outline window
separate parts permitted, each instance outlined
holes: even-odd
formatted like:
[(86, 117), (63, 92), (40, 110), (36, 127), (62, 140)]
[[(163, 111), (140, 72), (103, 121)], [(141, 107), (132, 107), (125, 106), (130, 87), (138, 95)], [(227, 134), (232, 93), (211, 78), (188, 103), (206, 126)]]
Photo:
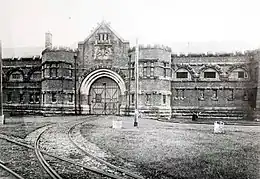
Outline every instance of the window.
[(29, 95), (29, 101), (30, 103), (34, 103), (34, 95), (35, 94), (31, 93)]
[(52, 92), (52, 102), (57, 102), (57, 97), (56, 94), (57, 96), (56, 92)]
[(35, 102), (36, 103), (40, 103), (40, 93), (36, 92), (38, 93), (35, 93), (35, 98), (34, 96)]
[(149, 76), (154, 77), (154, 62), (151, 62), (151, 75)]
[(15, 73), (17, 74), (12, 74), (12, 78), (15, 79), (20, 79), (20, 74)]
[(99, 33), (98, 36), (98, 40), (101, 41), (107, 41), (109, 39), (109, 35), (106, 33)]
[(213, 93), (211, 99), (214, 100), (218, 100), (218, 96), (217, 92), (219, 92), (215, 89), (213, 89)]
[(243, 99), (243, 100), (247, 101), (248, 99), (248, 90), (244, 90)]
[(216, 72), (204, 72), (204, 78), (216, 78)]
[(40, 79), (41, 77), (41, 73), (37, 72), (36, 72), (32, 74), (32, 78), (35, 79)]
[(12, 100), (12, 92), (8, 92), (7, 97), (7, 102), (11, 102)]
[(135, 63), (133, 61), (131, 71), (131, 77), (134, 78), (135, 76)]
[(132, 103), (136, 102), (134, 100), (136, 99), (134, 97), (136, 96), (133, 94), (131, 94), (131, 103)]
[(22, 81), (22, 74), (20, 72), (16, 71), (17, 72), (13, 72), (10, 76), (10, 80), (13, 81), (11, 80), (16, 81)]
[(238, 74), (238, 78), (247, 78), (248, 76), (246, 75), (248, 74), (243, 71), (239, 71)]
[(42, 102), (44, 105), (45, 101), (45, 94), (46, 93), (42, 94)]
[(72, 69), (69, 69), (69, 77), (72, 77)]
[(166, 95), (163, 95), (163, 104), (166, 104)]
[(164, 61), (163, 65), (164, 63), (164, 77), (166, 77), (167, 73), (166, 64)]
[(178, 99), (179, 97), (179, 90), (177, 88), (175, 91), (175, 99)]
[(69, 94), (68, 95), (69, 100), (68, 98), (69, 103), (70, 102), (73, 102), (73, 94), (71, 93)]
[(50, 68), (49, 71), (50, 69), (49, 74), (50, 72), (49, 76), (52, 77), (57, 77), (58, 75), (58, 64), (54, 63), (56, 64), (50, 64)]
[(185, 99), (184, 98), (184, 94), (185, 90), (183, 88), (181, 91), (181, 100)]
[(154, 62), (144, 62), (143, 67), (143, 77), (154, 77)]
[(199, 100), (202, 101), (204, 100), (204, 90), (200, 90), (199, 93)]
[(19, 98), (19, 102), (22, 103), (24, 102), (24, 93), (20, 93)]
[(57, 77), (58, 76), (57, 73), (58, 73), (57, 68), (50, 68), (50, 77)]
[(147, 62), (147, 76), (150, 77), (150, 62)]
[(234, 91), (235, 90), (231, 89), (230, 88), (227, 100), (230, 101), (234, 100)]
[(146, 77), (147, 77), (147, 65), (148, 64), (144, 63), (143, 72), (143, 76)]
[(151, 102), (151, 94), (146, 94), (146, 103), (150, 104)]
[(177, 78), (188, 78), (188, 72), (177, 72)]

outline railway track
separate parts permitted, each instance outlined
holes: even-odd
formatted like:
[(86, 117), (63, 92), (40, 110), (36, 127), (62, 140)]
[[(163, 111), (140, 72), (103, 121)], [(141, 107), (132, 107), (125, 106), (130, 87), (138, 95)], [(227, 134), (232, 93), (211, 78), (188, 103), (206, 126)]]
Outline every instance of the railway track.
[(0, 167), (9, 173), (9, 174), (18, 179), (25, 179), (20, 175), (15, 172), (15, 171), (10, 168), (6, 166), (5, 167), (5, 162), (4, 162), (0, 160)]
[[(98, 168), (89, 167), (89, 166), (78, 163), (71, 159), (66, 158), (57, 156), (50, 153), (41, 149), (40, 148), (40, 140), (43, 134), (48, 131), (51, 127), (46, 127), (45, 125), (46, 129), (39, 133), (34, 143), (34, 146), (32, 143), (31, 145), (24, 142), (18, 141), (18, 140), (6, 135), (0, 135), (0, 139), (3, 139), (10, 143), (30, 149), (34, 150), (35, 153), (38, 160), (50, 177), (53, 178), (59, 179), (63, 178), (61, 175), (62, 173), (57, 172), (58, 170), (57, 164), (55, 171), (53, 168), (54, 164), (49, 165), (51, 164), (46, 161), (44, 156), (48, 156), (48, 160), (50, 161), (50, 157), (56, 159), (55, 164), (60, 163), (59, 166), (64, 165), (66, 165), (68, 169), (69, 168), (77, 167), (82, 169), (83, 170), (89, 172), (85, 174), (86, 178), (92, 178), (92, 176), (93, 175), (97, 176), (98, 175), (100, 177), (93, 177), (94, 178), (108, 178), (119, 179), (126, 178), (125, 175), (131, 176), (130, 172), (124, 171), (126, 170), (121, 170), (117, 168), (116, 172), (108, 172)], [(71, 124), (69, 129), (71, 128), (74, 129), (71, 126), (76, 126), (87, 121), (83, 120), (85, 121), (77, 121), (76, 125), (75, 122)], [(107, 163), (104, 160), (103, 164), (115, 169), (111, 164)], [(140, 178), (142, 177), (131, 175), (134, 176), (130, 178)], [(16, 178), (20, 179), (18, 173)], [(94, 159), (101, 163), (100, 161), (102, 160)], [(119, 170), (121, 173), (120, 175), (118, 172)], [(79, 151), (83, 152), (83, 149)]]
[[(42, 154), (39, 148), (39, 145), (40, 139), (42, 135), (45, 131), (45, 130), (39, 134), (36, 140), (34, 145), (35, 153), (39, 161), (43, 167), (46, 172), (52, 177), (50, 178), (57, 179), (62, 179), (62, 178), (49, 164), (45, 159)], [(48, 129), (47, 127), (46, 131)]]
[(82, 122), (77, 124), (76, 124), (72, 126), (69, 130), (67, 134), (70, 141), (75, 147), (86, 155), (105, 165), (107, 166), (120, 176), (124, 178), (129, 178), (138, 179), (142, 179), (144, 178), (140, 176), (135, 174), (130, 171), (123, 169), (108, 162), (100, 158), (95, 156), (88, 152), (83, 148), (77, 144), (78, 143), (74, 141), (72, 137), (73, 133), (73, 129), (74, 130), (76, 126), (81, 125), (86, 122)]
[[(86, 164), (82, 164), (66, 157), (61, 157), (44, 150), (40, 148), (41, 141), (43, 134), (48, 132), (48, 130), (52, 128), (55, 124), (52, 124), (48, 126), (43, 126), (46, 128), (39, 133), (38, 132), (34, 143), (29, 144), (11, 137), (6, 135), (0, 135), (0, 139), (3, 139), (10, 143), (27, 148), (33, 150), (39, 162), (47, 173), (51, 178), (59, 179), (63, 178), (62, 171), (61, 173), (60, 166), (66, 166), (70, 169), (76, 167), (80, 168), (83, 175), (86, 173), (86, 177), (91, 178), (91, 176), (97, 175), (101, 178), (107, 178), (120, 179), (124, 178), (143, 179), (142, 177), (124, 169), (120, 168), (105, 161), (97, 157), (86, 151), (77, 144), (72, 138), (72, 132), (75, 127), (82, 124), (86, 122), (85, 118), (84, 121), (70, 122), (68, 126), (65, 133), (68, 137), (68, 142), (70, 141), (73, 146), (82, 153), (90, 158), (94, 159), (97, 162), (102, 164), (106, 166), (110, 170), (105, 170), (100, 168), (96, 168), (89, 166)], [(24, 178), (13, 172), (15, 177), (19, 179)], [(49, 158), (52, 158), (56, 161), (54, 162)], [(0, 167), (2, 167), (1, 164), (0, 162)], [(95, 178), (99, 178), (99, 177), (92, 177)], [(47, 156), (47, 160), (45, 159)]]

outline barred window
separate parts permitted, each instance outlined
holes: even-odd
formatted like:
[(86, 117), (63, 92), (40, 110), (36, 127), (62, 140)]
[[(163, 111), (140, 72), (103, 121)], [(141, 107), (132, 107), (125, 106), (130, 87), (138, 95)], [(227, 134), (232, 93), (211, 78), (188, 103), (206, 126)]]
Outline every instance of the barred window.
[(151, 94), (146, 94), (146, 103), (149, 103), (147, 104), (151, 103)]
[(33, 93), (29, 93), (29, 101), (30, 103), (34, 103), (34, 94)]
[(20, 93), (19, 98), (19, 102), (22, 103), (23, 103), (24, 99), (24, 93)]
[(133, 94), (131, 94), (131, 103), (134, 103), (135, 97), (135, 95)]
[(12, 100), (12, 92), (8, 92), (7, 97), (7, 102), (11, 102)]
[(188, 72), (177, 72), (177, 76), (176, 74), (177, 78), (188, 78)]
[(73, 102), (73, 94), (71, 93), (67, 95), (69, 95), (69, 102)]
[(163, 104), (166, 104), (166, 95), (163, 95)]
[(166, 65), (167, 65), (164, 61), (163, 65), (164, 63), (164, 77), (166, 77), (167, 73)]
[(19, 74), (12, 74), (12, 78), (15, 79), (20, 79), (21, 75)]
[(216, 72), (204, 72), (204, 78), (216, 78)]
[(56, 92), (52, 92), (52, 102), (57, 102), (57, 93)]
[(35, 98), (35, 103), (40, 103), (40, 93), (36, 92), (38, 93), (35, 93), (35, 97), (34, 100)]
[(48, 76), (53, 77), (57, 77), (58, 75), (58, 69), (56, 68), (50, 68), (50, 75)]
[(230, 88), (228, 96), (228, 100), (231, 101), (234, 99), (234, 91), (235, 90), (231, 89)]
[(143, 77), (154, 77), (154, 62), (144, 62), (143, 67)]
[(131, 69), (131, 77), (134, 78), (135, 76), (135, 63), (133, 61)]

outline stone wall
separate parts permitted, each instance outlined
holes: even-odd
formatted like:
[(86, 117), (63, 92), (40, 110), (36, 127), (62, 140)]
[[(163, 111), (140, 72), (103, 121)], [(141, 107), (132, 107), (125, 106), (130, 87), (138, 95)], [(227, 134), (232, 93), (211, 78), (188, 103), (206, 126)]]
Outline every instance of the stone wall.
[(40, 92), (41, 94), (41, 60), (40, 56), (34, 56), (36, 57), (20, 58), (21, 57), (15, 58), (6, 58), (2, 60), (3, 66), (3, 103), (4, 111), (5, 115), (30, 114), (41, 114), (41, 107), (40, 103), (41, 99)]

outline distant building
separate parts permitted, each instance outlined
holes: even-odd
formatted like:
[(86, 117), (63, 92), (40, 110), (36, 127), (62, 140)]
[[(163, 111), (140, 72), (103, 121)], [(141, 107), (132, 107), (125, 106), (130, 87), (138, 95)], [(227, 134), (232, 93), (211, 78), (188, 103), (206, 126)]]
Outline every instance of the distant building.
[[(39, 56), (29, 57), (3, 58), (3, 72), (4, 112), (12, 114), (41, 114), (45, 115), (64, 114), (101, 114), (134, 115), (135, 91), (134, 68), (135, 48), (130, 48), (129, 42), (125, 41), (113, 31), (109, 25), (103, 22), (84, 40), (78, 43), (78, 48), (74, 50), (66, 47), (52, 47), (52, 34), (46, 32), (46, 47)], [(159, 45), (139, 46), (139, 100), (139, 108), (143, 118), (171, 118), (190, 117), (194, 113), (201, 112), (200, 117), (215, 119), (250, 119), (257, 118), (257, 113), (260, 108), (260, 94), (258, 88), (259, 82), (259, 65), (260, 53), (256, 50), (243, 53), (228, 53), (214, 54), (210, 53), (200, 54), (172, 54), (171, 48)]]

